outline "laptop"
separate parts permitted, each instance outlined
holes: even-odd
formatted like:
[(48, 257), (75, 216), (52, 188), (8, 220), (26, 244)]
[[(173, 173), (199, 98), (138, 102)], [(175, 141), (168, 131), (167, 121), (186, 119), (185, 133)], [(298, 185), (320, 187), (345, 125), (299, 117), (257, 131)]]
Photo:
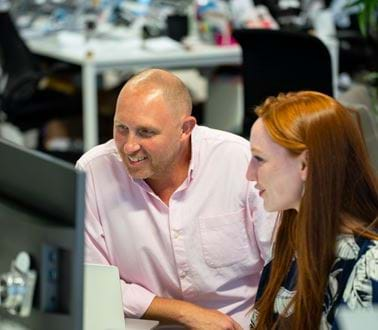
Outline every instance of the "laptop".
[(86, 263), (84, 266), (84, 287), (83, 330), (149, 330), (154, 328), (158, 325), (157, 321), (133, 319), (125, 319), (124, 317), (119, 274), (118, 268), (114, 266)]

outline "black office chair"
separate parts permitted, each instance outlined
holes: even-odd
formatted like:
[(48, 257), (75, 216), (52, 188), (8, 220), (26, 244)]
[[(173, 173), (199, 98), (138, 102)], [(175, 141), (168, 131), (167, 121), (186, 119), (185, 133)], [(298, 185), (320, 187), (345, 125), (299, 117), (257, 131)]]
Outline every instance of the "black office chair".
[(32, 54), (20, 36), (8, 11), (0, 12), (0, 63), (2, 70), (3, 78), (6, 77), (6, 84), (2, 91), (0, 91), (0, 112), (5, 113), (6, 120), (16, 126), (22, 131), (26, 131), (33, 128), (41, 129), (49, 120), (59, 118), (67, 117), (73, 114), (80, 113), (81, 109), (81, 97), (78, 93), (68, 94), (42, 85), (41, 82), (47, 78), (58, 73), (67, 72), (68, 66), (59, 64), (52, 66), (46, 69), (42, 66), (42, 61)]
[(281, 92), (305, 90), (312, 90), (319, 91), (332, 96), (333, 92), (331, 60), (329, 52), (325, 45), (317, 38), (308, 34), (302, 33), (277, 30), (247, 29), (234, 30), (233, 35), (239, 43), (242, 49), (243, 57), (242, 72), (244, 84), (244, 104), (245, 112), (242, 135), (248, 138), (251, 126), (257, 117), (253, 112), (254, 107), (260, 104), (269, 96), (275, 96)]

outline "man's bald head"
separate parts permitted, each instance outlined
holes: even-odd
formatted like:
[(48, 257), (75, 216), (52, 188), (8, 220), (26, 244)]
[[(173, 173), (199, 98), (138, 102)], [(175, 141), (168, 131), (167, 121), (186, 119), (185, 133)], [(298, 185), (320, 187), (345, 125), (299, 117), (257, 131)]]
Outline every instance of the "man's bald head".
[(167, 182), (181, 184), (183, 179), (187, 176), (189, 163), (191, 158), (191, 134), (196, 124), (196, 119), (191, 115), (191, 99), (188, 91), (183, 82), (171, 73), (161, 70), (154, 69), (145, 71), (135, 76), (126, 83), (118, 98), (116, 112), (114, 118), (114, 139), (119, 153), (132, 177), (146, 180), (152, 189), (166, 185)]
[(148, 69), (132, 77), (125, 85), (121, 91), (119, 98), (126, 97), (129, 93), (147, 97), (161, 96), (172, 111), (175, 111), (174, 115), (180, 116), (190, 116), (192, 111), (192, 102), (190, 94), (184, 83), (175, 75), (167, 71), (159, 69)]

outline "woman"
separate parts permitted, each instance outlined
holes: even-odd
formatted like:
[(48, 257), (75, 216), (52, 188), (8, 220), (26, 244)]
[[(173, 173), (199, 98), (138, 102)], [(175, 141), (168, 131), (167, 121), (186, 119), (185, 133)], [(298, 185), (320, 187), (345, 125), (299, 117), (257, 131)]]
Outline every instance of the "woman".
[(378, 180), (368, 158), (363, 139), (355, 120), (348, 110), (332, 98), (320, 93), (306, 91), (270, 98), (256, 110), (258, 117), (251, 130), (252, 159), (247, 174), (249, 181), (255, 181), (267, 211), (279, 211), (279, 218), (272, 258), (265, 266), (260, 282), (255, 306), (252, 311), (251, 328), (262, 329), (330, 329), (334, 324), (334, 317), (338, 307), (344, 303), (351, 309), (372, 306), (378, 294)]

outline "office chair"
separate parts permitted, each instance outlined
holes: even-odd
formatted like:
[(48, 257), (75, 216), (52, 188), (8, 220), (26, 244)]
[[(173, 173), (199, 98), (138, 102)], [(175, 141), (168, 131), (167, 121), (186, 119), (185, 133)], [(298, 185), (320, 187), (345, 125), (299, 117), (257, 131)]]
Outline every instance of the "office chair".
[(275, 96), (281, 92), (286, 92), (304, 90), (315, 90), (332, 96), (333, 92), (331, 58), (328, 49), (318, 38), (304, 33), (275, 30), (249, 29), (234, 30), (233, 35), (242, 48), (243, 58), (242, 71), (244, 90), (244, 118), (242, 135), (248, 138), (251, 126), (256, 119), (253, 109), (260, 104), (269, 96)]
[(378, 175), (378, 147), (377, 149), (378, 141), (378, 116), (372, 111), (374, 104), (374, 102), (369, 94), (368, 88), (362, 84), (354, 83), (350, 89), (338, 97), (338, 101), (348, 108), (356, 118), (363, 135), (370, 158), (370, 159)]
[(20, 36), (16, 28), (8, 11), (0, 11), (0, 63), (3, 74), (2, 79), (5, 80), (5, 85), (0, 92), (0, 112), (4, 112), (6, 120), (24, 132), (30, 129), (42, 129), (45, 124), (51, 119), (66, 117), (81, 111), (81, 98), (79, 94), (71, 95), (42, 85), (46, 82), (46, 78), (58, 73), (66, 72), (67, 66), (58, 64), (47, 69), (43, 68), (42, 61), (32, 54)]

